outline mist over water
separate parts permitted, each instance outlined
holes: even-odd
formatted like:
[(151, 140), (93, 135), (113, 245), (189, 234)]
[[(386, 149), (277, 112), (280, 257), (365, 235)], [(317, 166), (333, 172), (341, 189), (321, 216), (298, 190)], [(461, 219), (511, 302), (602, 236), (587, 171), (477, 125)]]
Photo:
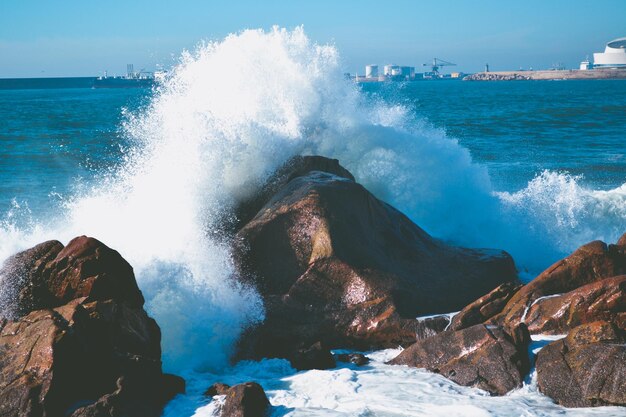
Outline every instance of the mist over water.
[[(486, 167), (473, 162), (469, 151), (440, 130), (413, 116), (404, 106), (366, 97), (355, 85), (343, 78), (338, 51), (332, 46), (314, 44), (300, 27), (291, 31), (274, 27), (269, 31), (247, 30), (219, 41), (202, 44), (195, 51), (183, 53), (179, 64), (156, 92), (148, 105), (126, 115), (121, 134), (131, 143), (118, 169), (101, 173), (92, 185), (66, 199), (58, 215), (43, 222), (18, 204), (7, 214), (0, 233), (0, 254), (2, 258), (47, 239), (66, 241), (80, 234), (92, 235), (120, 252), (133, 266), (149, 312), (162, 328), (165, 369), (172, 372), (190, 368), (216, 370), (226, 365), (232, 346), (244, 326), (263, 319), (262, 303), (254, 290), (237, 285), (227, 237), (220, 234), (219, 224), (232, 215), (233, 206), (256, 190), (275, 169), (296, 154), (317, 154), (336, 158), (373, 194), (398, 208), (431, 234), (455, 244), (506, 249), (513, 255), (519, 268), (535, 273), (583, 243), (598, 238), (613, 243), (626, 229), (626, 185), (605, 192), (585, 188), (570, 174), (545, 171), (518, 192), (496, 192)], [(20, 216), (28, 217), (28, 221), (15, 221)]]

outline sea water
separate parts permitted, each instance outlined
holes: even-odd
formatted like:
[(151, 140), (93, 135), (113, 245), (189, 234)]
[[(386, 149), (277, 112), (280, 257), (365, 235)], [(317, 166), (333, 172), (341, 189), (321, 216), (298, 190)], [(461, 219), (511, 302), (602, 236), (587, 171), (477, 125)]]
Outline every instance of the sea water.
[[(339, 159), (373, 194), (399, 208), (431, 234), (454, 244), (500, 248), (510, 251), (524, 277), (530, 277), (585, 242), (598, 238), (613, 243), (626, 229), (626, 81), (519, 82), (479, 83), (444, 81), (356, 85), (343, 77), (341, 58), (335, 46), (314, 44), (301, 29), (287, 30), (276, 28), (267, 31), (250, 30), (199, 45), (194, 51), (184, 53), (166, 81), (152, 90), (34, 89), (0, 90), (0, 213), (0, 259), (47, 239), (66, 241), (79, 234), (93, 235), (117, 250), (133, 265), (149, 311), (162, 328), (164, 369), (187, 377), (189, 392), (169, 405), (165, 415), (210, 415), (212, 406), (200, 394), (213, 382), (259, 381), (267, 390), (277, 415), (397, 416), (402, 415), (585, 415), (591, 411), (565, 410), (538, 393), (532, 377), (522, 389), (497, 399), (479, 390), (457, 386), (444, 378), (419, 370), (383, 364), (398, 351), (372, 352), (373, 364), (359, 369), (346, 365), (330, 371), (295, 372), (284, 360), (249, 361), (231, 368), (227, 359), (242, 328), (263, 319), (262, 303), (254, 290), (237, 284), (227, 237), (219, 234), (219, 224), (231, 215), (233, 206), (250, 195), (279, 166), (293, 155), (319, 154)], [(596, 409), (593, 413), (617, 415), (616, 409)]]

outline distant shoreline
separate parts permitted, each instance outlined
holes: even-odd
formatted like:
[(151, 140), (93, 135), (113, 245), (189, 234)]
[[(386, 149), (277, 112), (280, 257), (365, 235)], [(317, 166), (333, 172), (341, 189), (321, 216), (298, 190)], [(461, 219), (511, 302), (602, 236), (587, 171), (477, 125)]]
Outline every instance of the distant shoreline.
[(97, 76), (91, 77), (51, 77), (29, 78), (0, 78), (0, 90), (38, 89), (78, 88), (92, 88)]
[(611, 80), (626, 79), (626, 69), (594, 69), (590, 70), (548, 70), (526, 71), (509, 71), (483, 72), (472, 74), (467, 76), (462, 80), (469, 81), (504, 81), (547, 80), (601, 80), (599, 79)]

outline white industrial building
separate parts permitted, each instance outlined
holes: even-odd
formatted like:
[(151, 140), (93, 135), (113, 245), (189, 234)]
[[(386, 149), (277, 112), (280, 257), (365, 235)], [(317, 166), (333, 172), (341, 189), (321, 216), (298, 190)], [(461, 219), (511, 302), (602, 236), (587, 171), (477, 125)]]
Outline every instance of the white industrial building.
[(601, 53), (593, 53), (594, 58), (593, 68), (615, 68), (626, 67), (626, 37), (622, 37), (611, 41), (606, 44), (605, 52)]

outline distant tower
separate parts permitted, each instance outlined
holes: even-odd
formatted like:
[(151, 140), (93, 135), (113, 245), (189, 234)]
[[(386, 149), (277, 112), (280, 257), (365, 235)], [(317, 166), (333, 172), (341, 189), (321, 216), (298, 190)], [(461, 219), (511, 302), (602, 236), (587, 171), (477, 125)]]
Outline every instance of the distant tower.
[(489, 65), (487, 62), (485, 65), (485, 72), (489, 72)]
[(133, 76), (134, 72), (134, 65), (132, 64), (127, 64), (127, 75), (129, 78)]

